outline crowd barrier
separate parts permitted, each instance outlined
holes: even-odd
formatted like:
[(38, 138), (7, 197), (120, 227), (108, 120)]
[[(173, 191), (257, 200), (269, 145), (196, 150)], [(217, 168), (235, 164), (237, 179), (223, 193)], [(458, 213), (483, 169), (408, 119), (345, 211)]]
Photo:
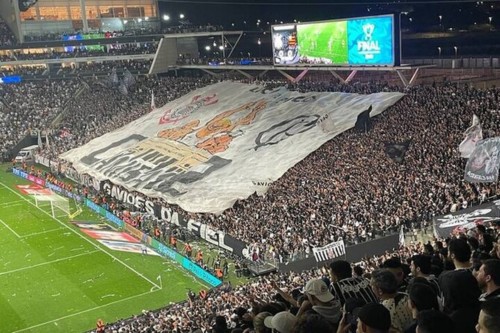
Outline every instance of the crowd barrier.
[[(352, 263), (360, 262), (363, 259), (367, 257), (378, 256), (383, 254), (389, 250), (395, 249), (399, 247), (399, 232), (391, 235), (350, 246), (347, 246), (345, 252), (346, 252), (345, 256), (338, 257), (330, 261), (347, 260)], [(279, 265), (279, 270), (283, 272), (299, 272), (321, 267), (323, 265), (329, 262), (329, 261), (317, 262), (313, 254), (311, 253), (310, 257), (304, 259), (282, 264)]]
[(31, 175), (24, 171), (13, 167), (12, 171), (14, 175), (48, 188), (66, 197), (72, 198), (82, 203), (87, 207), (106, 219), (118, 229), (126, 231), (146, 244), (163, 256), (168, 258), (180, 264), (185, 269), (212, 287), (216, 287), (222, 284), (221, 281), (195, 263), (167, 246), (139, 230), (128, 224), (113, 214), (102, 207), (83, 197), (75, 194), (64, 189), (41, 178)]

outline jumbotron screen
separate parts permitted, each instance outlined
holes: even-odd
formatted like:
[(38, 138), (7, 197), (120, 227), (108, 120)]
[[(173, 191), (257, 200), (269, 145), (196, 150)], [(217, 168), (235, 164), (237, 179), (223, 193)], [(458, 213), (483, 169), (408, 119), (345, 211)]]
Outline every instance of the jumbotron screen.
[(358, 66), (365, 65), (371, 66), (390, 65), (395, 65), (394, 39), (394, 15), (384, 15), (380, 16), (356, 18), (311, 23), (272, 25), (273, 56), (275, 65), (299, 65), (303, 64), (318, 65), (354, 65)]

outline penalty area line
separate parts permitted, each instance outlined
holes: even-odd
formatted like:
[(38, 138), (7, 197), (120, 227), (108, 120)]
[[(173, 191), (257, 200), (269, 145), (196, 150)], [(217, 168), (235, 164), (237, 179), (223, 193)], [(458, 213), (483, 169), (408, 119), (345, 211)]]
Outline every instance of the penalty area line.
[(38, 210), (51, 218), (56, 221), (65, 228), (83, 240), (90, 244), (97, 249), (111, 257), (115, 261), (119, 263), (155, 287), (162, 289), (161, 287), (143, 274), (127, 264), (106, 250), (102, 247), (95, 243), (90, 239), (86, 238), (86, 237), (63, 222), (49, 213), (40, 208), (30, 200), (25, 198), (21, 195), (0, 181), (0, 185), (12, 192), (18, 196), (23, 200), (27, 202)]

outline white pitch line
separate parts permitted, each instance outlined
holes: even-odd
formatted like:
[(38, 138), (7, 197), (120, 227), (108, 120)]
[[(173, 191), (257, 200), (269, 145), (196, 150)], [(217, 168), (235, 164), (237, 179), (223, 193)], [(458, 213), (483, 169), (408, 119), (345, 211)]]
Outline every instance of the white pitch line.
[(0, 181), (0, 185), (12, 192), (31, 205), (35, 207), (43, 213), (53, 219), (73, 233), (104, 253), (108, 255), (116, 261), (123, 265), (131, 271), (151, 284), (156, 288), (161, 289), (160, 286), (130, 266), (107, 251), (81, 234), (77, 231), (71, 228), (63, 222), (49, 214), (49, 213), (43, 210), (38, 207), (32, 202), (24, 197), (1, 182)]
[(0, 218), (0, 223), (2, 224), (14, 234), (18, 239), (22, 238), (22, 236), (21, 236), (16, 232), (2, 220)]
[(94, 250), (94, 251), (87, 252), (68, 257), (56, 259), (52, 261), (49, 261), (34, 265), (24, 267), (4, 272), (0, 272), (0, 276), (18, 272), (21, 271), (28, 270), (34, 268), (59, 262), (71, 259), (93, 253), (99, 252), (98, 250)]
[(21, 238), (25, 238), (33, 236), (35, 236), (48, 233), (51, 232), (60, 230), (64, 230), (64, 228), (55, 228), (57, 229), (52, 229), (40, 232), (33, 233), (21, 236)]
[(2, 209), (6, 209), (14, 207), (18, 207), (24, 205), (21, 203), (15, 203), (13, 204), (12, 204), (0, 206)]
[(22, 203), (24, 201), (22, 200), (16, 200), (18, 201), (4, 202), (0, 203), (0, 206), (8, 206), (14, 204)]
[(153, 293), (159, 290), (160, 289), (156, 289), (151, 291), (145, 292), (141, 294), (135, 295), (112, 302), (105, 304), (92, 308), (85, 310), (52, 320), (19, 330), (12, 332), (15, 333), (22, 332), (30, 330), (52, 323), (69, 318), (75, 316), (81, 315), (81, 314), (89, 312), (105, 307), (125, 301)]

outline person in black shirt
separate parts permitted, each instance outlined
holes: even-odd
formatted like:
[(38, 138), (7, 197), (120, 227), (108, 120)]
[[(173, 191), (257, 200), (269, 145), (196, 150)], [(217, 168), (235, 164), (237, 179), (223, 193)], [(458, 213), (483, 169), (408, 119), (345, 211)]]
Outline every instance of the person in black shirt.
[(476, 333), (475, 328), (473, 323), (476, 322), (479, 314), (479, 301), (480, 291), (476, 280), (472, 273), (472, 266), (470, 262), (471, 256), (471, 250), (466, 240), (462, 239), (453, 239), (449, 242), (448, 249), (448, 256), (453, 262), (456, 270), (445, 271), (439, 276), (438, 280), (444, 299), (444, 305), (443, 312), (450, 316), (455, 325), (455, 333)]
[(330, 285), (330, 291), (336, 299), (338, 299), (344, 306), (346, 299), (355, 298), (362, 300), (367, 304), (373, 302), (377, 302), (378, 300), (376, 296), (373, 292), (370, 286), (370, 281), (361, 277), (352, 277), (352, 269), (350, 263), (343, 260), (331, 262), (329, 267), (329, 271), (332, 282)]
[(407, 291), (408, 284), (407, 277), (405, 273), (405, 268), (409, 271), (409, 267), (405, 267), (403, 267), (403, 265), (400, 259), (395, 257), (392, 258), (387, 260), (380, 267), (388, 270), (392, 272), (396, 278), (398, 286), (398, 291), (403, 293)]
[(500, 332), (500, 298), (491, 298), (481, 303), (481, 308), (476, 329), (478, 333), (495, 333)]
[(489, 259), (484, 262), (481, 266), (476, 276), (477, 281), (479, 286), (483, 293), (480, 297), (480, 300), (483, 301), (492, 298), (500, 298), (500, 260), (496, 259)]
[(432, 257), (425, 255), (414, 255), (411, 259), (410, 267), (411, 273), (413, 278), (425, 278), (430, 284), (437, 296), (441, 297), (442, 295), (437, 278), (431, 274), (432, 265), (431, 261)]
[(433, 310), (425, 310), (418, 313), (417, 320), (417, 332), (422, 333), (434, 333), (455, 332), (453, 323), (451, 319), (446, 315), (436, 310), (432, 309)]

